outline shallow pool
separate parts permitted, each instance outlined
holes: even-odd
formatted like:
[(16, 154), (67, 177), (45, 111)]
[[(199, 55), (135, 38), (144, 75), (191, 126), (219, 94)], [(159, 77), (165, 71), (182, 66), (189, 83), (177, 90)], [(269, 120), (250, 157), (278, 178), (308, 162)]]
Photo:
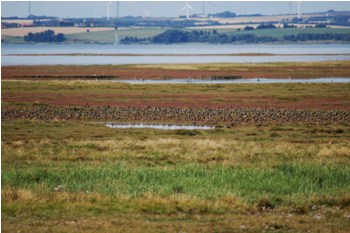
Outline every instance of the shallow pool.
[(206, 126), (186, 125), (165, 124), (154, 124), (134, 123), (125, 124), (119, 123), (107, 123), (106, 126), (110, 128), (124, 129), (129, 128), (149, 128), (167, 130), (177, 130), (181, 129), (194, 130), (205, 130), (214, 129), (214, 127)]

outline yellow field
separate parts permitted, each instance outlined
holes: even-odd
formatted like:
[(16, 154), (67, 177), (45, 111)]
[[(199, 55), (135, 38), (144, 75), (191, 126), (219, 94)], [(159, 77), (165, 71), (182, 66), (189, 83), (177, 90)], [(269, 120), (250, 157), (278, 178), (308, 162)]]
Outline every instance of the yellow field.
[[(294, 18), (298, 16), (296, 15), (280, 15), (278, 16), (264, 16), (244, 17), (224, 18), (210, 18), (210, 20), (219, 22), (220, 23), (257, 23), (275, 21), (282, 21), (282, 19), (289, 19), (289, 20)], [(322, 16), (324, 14), (304, 14), (300, 17), (305, 18), (314, 17), (318, 16)], [(208, 20), (208, 18), (194, 18), (197, 20)]]
[(1, 20), (2, 23), (13, 23), (24, 24), (22, 23), (28, 24), (32, 24), (33, 22), (33, 20), (17, 19), (19, 20), (8, 19), (10, 20)]
[[(243, 24), (225, 25), (220, 25), (208, 26), (204, 26), (188, 27), (188, 29), (199, 29), (204, 30), (221, 29), (243, 29), (247, 26), (250, 26), (255, 28), (256, 29), (259, 24), (260, 26), (260, 23), (252, 23), (250, 24)], [(307, 26), (315, 26), (315, 24), (297, 24), (296, 26), (300, 28), (304, 28)], [(333, 25), (327, 27), (334, 28), (348, 28), (350, 27), (342, 26), (331, 26)], [(279, 24), (273, 24), (277, 27), (283, 28), (283, 24), (281, 23), (277, 23)]]
[(34, 33), (41, 32), (48, 30), (52, 30), (56, 33), (60, 33), (69, 34), (86, 32), (87, 28), (88, 29), (92, 32), (101, 31), (105, 31), (114, 30), (114, 28), (112, 27), (108, 27), (90, 28), (70, 27), (28, 27), (24, 28), (15, 28), (1, 29), (1, 33), (2, 35), (13, 36), (24, 36), (28, 34), (30, 32)]

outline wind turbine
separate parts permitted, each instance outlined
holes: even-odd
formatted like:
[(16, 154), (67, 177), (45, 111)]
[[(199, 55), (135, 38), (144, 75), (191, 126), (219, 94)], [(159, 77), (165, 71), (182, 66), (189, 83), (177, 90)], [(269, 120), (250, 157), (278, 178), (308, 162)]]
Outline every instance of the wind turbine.
[(118, 20), (119, 16), (119, 1), (117, 1), (116, 4), (116, 17)]
[(202, 1), (202, 14), (204, 18), (205, 12), (205, 1)]
[(292, 3), (290, 0), (288, 3), (288, 14), (291, 14), (293, 10), (292, 7)]
[(109, 21), (110, 15), (110, 6), (112, 3), (112, 1), (111, 1), (106, 4), (107, 8), (107, 21)]
[(214, 6), (214, 4), (210, 1), (202, 1), (202, 14), (203, 16), (207, 15), (206, 12), (206, 3), (208, 3), (212, 6)]
[(186, 1), (186, 3), (184, 7), (183, 6), (182, 11), (186, 9), (186, 19), (189, 19), (189, 12), (190, 8), (192, 11), (193, 9), (188, 3), (188, 1)]
[(297, 2), (298, 10), (298, 14), (297, 18), (300, 19), (301, 13), (301, 1), (299, 1)]
[(32, 2), (28, 1), (28, 16), (31, 16), (31, 3)]
[(150, 12), (146, 10), (145, 10), (144, 14), (145, 12), (145, 18), (148, 18), (150, 16)]

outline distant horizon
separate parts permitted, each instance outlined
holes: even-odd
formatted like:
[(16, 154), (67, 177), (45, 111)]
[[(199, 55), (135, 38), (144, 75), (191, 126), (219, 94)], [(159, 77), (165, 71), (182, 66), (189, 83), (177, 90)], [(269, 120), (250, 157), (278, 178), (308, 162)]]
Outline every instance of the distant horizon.
[[(31, 1), (29, 5), (29, 1), (1, 1), (1, 17), (11, 17), (26, 18), (29, 14), (37, 16), (43, 16), (63, 18), (97, 18), (106, 17), (107, 11), (107, 2), (69, 1)], [(297, 6), (295, 2), (281, 1), (276, 2), (266, 1), (245, 2), (241, 1), (228, 1), (224, 2), (218, 1), (212, 1), (210, 2), (204, 2), (204, 10), (205, 14), (213, 14), (225, 11), (230, 11), (240, 15), (250, 15), (255, 14), (270, 15), (293, 14), (297, 14)], [(119, 1), (119, 17), (124, 17), (128, 16), (137, 17), (177, 17), (181, 15), (185, 15), (185, 11), (181, 11), (185, 3), (184, 1), (162, 1), (158, 2), (150, 1)], [(339, 2), (327, 1), (314, 1), (310, 2), (301, 2), (301, 13), (312, 13), (325, 12), (329, 10), (342, 11), (350, 11), (350, 2), (346, 1)], [(193, 9), (189, 14), (203, 14), (203, 1), (188, 1)], [(115, 18), (117, 13), (116, 1), (113, 1), (110, 7), (110, 17)]]

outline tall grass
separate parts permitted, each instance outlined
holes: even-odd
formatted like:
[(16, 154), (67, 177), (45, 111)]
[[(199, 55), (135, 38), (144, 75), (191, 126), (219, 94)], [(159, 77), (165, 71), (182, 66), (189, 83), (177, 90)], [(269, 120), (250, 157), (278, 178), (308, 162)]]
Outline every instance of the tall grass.
[(131, 168), (119, 163), (106, 163), (100, 166), (70, 165), (58, 168), (52, 167), (45, 167), (29, 166), (24, 167), (18, 166), (2, 171), (2, 185), (17, 188), (33, 190), (37, 192), (51, 193), (57, 185), (62, 185), (67, 192), (92, 192), (115, 196), (120, 195), (125, 195), (133, 197), (139, 197), (148, 193), (157, 196), (168, 196), (178, 193), (205, 199), (214, 199), (230, 195), (234, 195), (250, 201), (255, 201), (263, 196), (271, 196), (285, 198), (294, 194), (311, 195), (315, 194), (322, 195), (335, 195), (341, 192), (345, 193), (350, 191), (350, 168), (346, 166), (323, 166), (288, 164), (282, 164), (274, 168), (267, 169), (234, 167), (228, 167), (219, 165), (209, 166), (190, 164), (184, 166), (162, 167), (143, 167)]

